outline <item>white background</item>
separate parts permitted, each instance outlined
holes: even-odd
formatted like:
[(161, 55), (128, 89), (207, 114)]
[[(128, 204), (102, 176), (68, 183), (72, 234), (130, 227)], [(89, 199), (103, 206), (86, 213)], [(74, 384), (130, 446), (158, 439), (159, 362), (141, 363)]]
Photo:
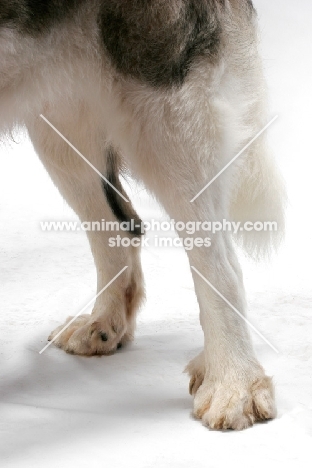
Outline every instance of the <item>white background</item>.
[[(309, 0), (256, 0), (262, 38), (262, 54), (271, 97), (271, 117), (278, 113), (279, 118), (269, 130), (271, 143), (287, 183), (290, 201), (286, 242), (271, 264), (253, 265), (242, 259), (249, 304), (249, 320), (280, 350), (278, 355), (253, 333), (253, 338), (257, 354), (269, 374), (274, 376), (277, 396), (278, 416), (276, 420), (239, 433), (210, 431), (191, 417), (192, 401), (187, 392), (188, 378), (182, 372), (187, 362), (200, 351), (203, 339), (198, 319), (198, 308), (185, 255), (182, 250), (143, 250), (143, 261), (147, 291), (147, 302), (140, 314), (136, 338), (132, 346), (110, 357), (88, 359), (68, 355), (52, 346), (42, 355), (38, 354), (51, 330), (64, 321), (67, 316), (76, 314), (95, 294), (95, 271), (87, 241), (83, 233), (42, 233), (38, 221), (48, 219), (76, 219), (58, 194), (27, 141), (1, 149), (0, 196), (1, 241), (0, 248), (1, 281), (0, 352), (1, 391), (0, 424), (0, 465), (4, 467), (164, 467), (210, 468), (227, 466), (307, 467), (311, 458), (312, 413), (311, 390), (312, 354), (311, 295), (311, 136), (312, 110), (311, 77), (312, 5)], [(134, 190), (137, 209), (142, 218), (159, 217), (159, 210), (141, 187)]]

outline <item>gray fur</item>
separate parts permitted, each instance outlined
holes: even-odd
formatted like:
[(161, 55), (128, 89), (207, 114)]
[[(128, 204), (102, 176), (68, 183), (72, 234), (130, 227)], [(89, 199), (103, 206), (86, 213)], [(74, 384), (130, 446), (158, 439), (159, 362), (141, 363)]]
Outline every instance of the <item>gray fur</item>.
[[(142, 236), (142, 221), (135, 212), (130, 203), (125, 202), (112, 187), (113, 186), (120, 192), (126, 195), (119, 179), (120, 165), (118, 155), (111, 147), (107, 150), (106, 161), (107, 159), (107, 180), (111, 183), (109, 184), (103, 180), (102, 185), (107, 202), (116, 218), (122, 223), (127, 223), (130, 227), (130, 233), (136, 236)], [(134, 226), (130, 225), (133, 221)]]
[[(93, 1), (94, 13), (94, 30), (98, 29), (105, 50), (117, 70), (123, 74), (138, 79), (155, 87), (169, 87), (175, 85), (181, 86), (197, 58), (204, 56), (213, 63), (220, 54), (222, 12), (224, 5), (224, 0), (107, 0)], [(36, 36), (47, 33), (54, 27), (65, 21), (70, 20), (79, 14), (83, 16), (90, 3), (85, 0), (0, 0), (0, 25), (15, 29), (21, 33)]]
[(168, 0), (135, 0), (128, 2), (121, 0), (113, 0), (109, 2), (103, 2), (101, 11), (100, 24), (103, 42), (115, 66), (122, 74), (136, 78), (155, 86), (163, 86), (182, 85), (193, 63), (198, 57), (206, 56), (207, 60), (215, 60), (219, 53), (221, 32), (220, 11), (223, 7), (223, 1), (209, 0), (175, 0), (168, 2)]
[(84, 0), (13, 0), (0, 0), (0, 25), (4, 25), (16, 29), (20, 32), (35, 35), (39, 34), (48, 30), (54, 25), (59, 23), (65, 20), (76, 12), (80, 5), (87, 2)]

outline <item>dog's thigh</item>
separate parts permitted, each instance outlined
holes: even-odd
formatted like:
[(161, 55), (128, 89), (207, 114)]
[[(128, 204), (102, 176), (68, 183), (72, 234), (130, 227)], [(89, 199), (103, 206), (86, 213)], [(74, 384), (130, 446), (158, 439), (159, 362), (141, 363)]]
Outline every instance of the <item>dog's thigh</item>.
[[(58, 346), (68, 352), (83, 355), (108, 354), (114, 351), (117, 347), (133, 338), (136, 313), (144, 295), (143, 279), (140, 262), (140, 248), (139, 229), (132, 231), (98, 231), (98, 226), (102, 226), (102, 221), (115, 223), (132, 219), (139, 227), (140, 221), (130, 203), (125, 201), (126, 195), (119, 181), (118, 174), (118, 156), (111, 147), (107, 146), (101, 130), (96, 131), (94, 121), (89, 124), (85, 112), (81, 121), (78, 116), (59, 120), (55, 115), (50, 116), (52, 123), (91, 163), (105, 177), (106, 182), (51, 128), (41, 119), (36, 120), (28, 129), (35, 148), (53, 181), (65, 199), (77, 214), (82, 222), (87, 222), (89, 227), (95, 221), (95, 230), (89, 230), (87, 233), (97, 271), (97, 298), (91, 315), (85, 315), (76, 320), (57, 337), (63, 326), (58, 327), (50, 336)], [(126, 246), (135, 239), (138, 246), (118, 247), (110, 247), (109, 238), (115, 238), (118, 234)], [(125, 268), (125, 270), (105, 289), (109, 282)], [(114, 190), (112, 185), (116, 187), (119, 193)]]

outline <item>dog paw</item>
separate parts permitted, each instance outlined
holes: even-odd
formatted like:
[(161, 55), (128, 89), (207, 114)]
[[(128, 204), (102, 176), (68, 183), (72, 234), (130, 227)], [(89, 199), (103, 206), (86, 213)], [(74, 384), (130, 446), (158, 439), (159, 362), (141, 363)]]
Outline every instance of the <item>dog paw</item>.
[(87, 356), (102, 355), (107, 355), (112, 354), (123, 345), (134, 337), (128, 332), (127, 322), (120, 317), (116, 316), (112, 317), (95, 319), (92, 315), (85, 314), (76, 318), (70, 323), (73, 317), (68, 317), (64, 325), (57, 327), (50, 335), (48, 340), (53, 342), (56, 346), (71, 354)]
[(202, 351), (199, 355), (192, 360), (190, 362), (187, 366), (184, 372), (188, 373), (190, 377), (189, 387), (189, 391), (190, 395), (195, 396), (199, 388), (202, 384), (204, 379), (205, 373), (205, 367), (204, 354)]
[(256, 422), (272, 419), (276, 416), (276, 412), (274, 400), (274, 389), (271, 379), (263, 374), (262, 376), (248, 383), (244, 381), (237, 381), (230, 379), (224, 382), (211, 381), (206, 377), (198, 389), (194, 401), (194, 414), (196, 418), (201, 419), (203, 423), (211, 429), (220, 430), (232, 429), (237, 430), (242, 430), (251, 426)]

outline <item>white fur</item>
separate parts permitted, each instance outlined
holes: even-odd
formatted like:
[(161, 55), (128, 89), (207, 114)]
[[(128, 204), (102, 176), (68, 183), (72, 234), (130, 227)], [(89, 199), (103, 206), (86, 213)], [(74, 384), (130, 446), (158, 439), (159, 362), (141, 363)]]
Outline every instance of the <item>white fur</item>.
[[(239, 2), (227, 2), (228, 14), (224, 20), (223, 55), (215, 67), (203, 59), (196, 63), (183, 86), (179, 89), (156, 90), (142, 83), (118, 75), (101, 50), (96, 32), (91, 26), (95, 20), (91, 2), (85, 15), (57, 28), (40, 40), (22, 37), (7, 29), (0, 29), (1, 74), (0, 79), (0, 127), (4, 135), (16, 125), (26, 126), (35, 148), (57, 187), (82, 220), (114, 219), (104, 197), (99, 177), (38, 117), (43, 114), (105, 175), (104, 149), (111, 144), (118, 150), (125, 164), (156, 196), (172, 218), (181, 221), (217, 220), (231, 217), (236, 220), (276, 220), (280, 227), (277, 240), (282, 237), (284, 192), (276, 169), (266, 148), (264, 135), (194, 202), (189, 202), (267, 122), (263, 81), (254, 25), (247, 23), (240, 11)], [(205, 350), (188, 370), (196, 381), (195, 414), (211, 427), (241, 429), (250, 425), (256, 420), (273, 417), (275, 413), (273, 390), (254, 354), (248, 332), (243, 321), (194, 272), (194, 281), (205, 339)], [(119, 342), (130, 340), (134, 330), (135, 313), (143, 297), (143, 283), (138, 249), (109, 249), (107, 242), (108, 233), (90, 233), (89, 239), (97, 270), (99, 291), (126, 264), (129, 268), (96, 302), (92, 315), (78, 319), (56, 343), (67, 351), (79, 354), (91, 354), (113, 351)], [(205, 277), (243, 314), (246, 310), (242, 276), (229, 233), (218, 233), (213, 236), (213, 248), (188, 250), (189, 262)], [(243, 239), (244, 246), (252, 253), (274, 244), (272, 236), (248, 236)], [(99, 341), (95, 332), (106, 329), (113, 338), (108, 344)], [(130, 288), (133, 295), (130, 307), (127, 294)], [(195, 234), (205, 238), (206, 232)]]

